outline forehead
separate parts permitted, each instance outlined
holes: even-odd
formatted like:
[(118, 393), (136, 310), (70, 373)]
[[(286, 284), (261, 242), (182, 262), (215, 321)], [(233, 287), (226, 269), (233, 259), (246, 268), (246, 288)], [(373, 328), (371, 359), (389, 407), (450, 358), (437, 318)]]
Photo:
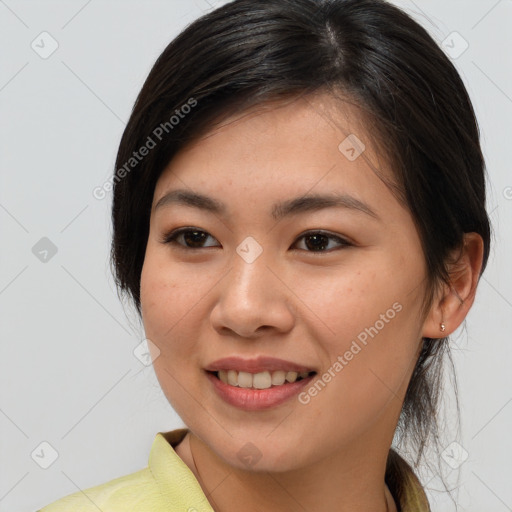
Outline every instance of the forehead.
[(377, 175), (382, 174), (386, 179), (392, 178), (385, 158), (376, 150), (374, 133), (366, 128), (360, 109), (352, 103), (325, 94), (271, 102), (253, 107), (226, 118), (204, 133), (177, 153), (159, 178), (155, 191), (155, 202), (169, 187), (201, 187), (206, 191), (225, 194), (232, 185), (266, 195), (284, 190), (297, 193), (314, 192), (324, 192), (328, 189), (342, 187), (369, 191), (384, 186)]

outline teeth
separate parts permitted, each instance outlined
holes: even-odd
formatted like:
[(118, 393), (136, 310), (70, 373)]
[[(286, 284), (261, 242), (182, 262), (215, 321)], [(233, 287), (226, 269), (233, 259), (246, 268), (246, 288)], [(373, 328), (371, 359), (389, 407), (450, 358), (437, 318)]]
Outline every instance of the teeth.
[(277, 386), (282, 385), (286, 382), (291, 383), (295, 382), (299, 378), (307, 378), (310, 372), (303, 372), (299, 373), (292, 371), (287, 372), (280, 370), (271, 372), (267, 371), (261, 372), (254, 374), (247, 372), (238, 372), (234, 370), (219, 370), (217, 374), (220, 380), (225, 383), (230, 385), (244, 388), (267, 389), (273, 386)]
[(234, 371), (235, 370), (230, 370), (227, 372), (227, 376), (228, 384), (229, 384), (233, 386), (238, 386), (238, 372)]
[(271, 376), (270, 372), (266, 371), (264, 372), (258, 373), (253, 376), (251, 374), (247, 374), (252, 381), (252, 386), (257, 389), (266, 389), (271, 387)]
[(246, 372), (238, 372), (238, 386), (240, 387), (247, 388), (252, 387), (253, 382), (253, 378), (251, 374)]
[(298, 374), (297, 372), (289, 371), (286, 375), (286, 380), (291, 383), (296, 381), (297, 379)]
[(286, 379), (286, 372), (280, 370), (278, 371), (272, 372), (271, 381), (272, 385), (283, 385)]

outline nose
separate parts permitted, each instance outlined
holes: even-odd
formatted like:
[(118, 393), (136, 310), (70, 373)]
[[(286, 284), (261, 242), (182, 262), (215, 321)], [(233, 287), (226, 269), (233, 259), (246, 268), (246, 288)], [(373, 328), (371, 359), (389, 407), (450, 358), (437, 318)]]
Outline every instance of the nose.
[(210, 316), (212, 325), (220, 334), (233, 333), (244, 338), (255, 338), (271, 334), (285, 333), (292, 329), (295, 321), (295, 317), (293, 305), (293, 292), (287, 287), (286, 280), (281, 277), (275, 262), (266, 257), (264, 251), (256, 260), (249, 263), (237, 254), (233, 255), (233, 263), (231, 269), (219, 284), (218, 296)]

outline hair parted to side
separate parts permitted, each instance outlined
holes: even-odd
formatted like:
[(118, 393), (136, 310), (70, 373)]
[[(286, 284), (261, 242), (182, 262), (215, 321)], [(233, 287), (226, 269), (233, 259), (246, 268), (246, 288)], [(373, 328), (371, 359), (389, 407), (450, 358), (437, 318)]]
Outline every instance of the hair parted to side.
[[(170, 43), (156, 61), (139, 94), (121, 140), (116, 161), (116, 169), (123, 168), (137, 150), (148, 143), (148, 136), (156, 145), (120, 179), (114, 179), (112, 216), (113, 232), (111, 260), (118, 291), (132, 299), (140, 316), (140, 279), (148, 236), (151, 205), (156, 182), (177, 151), (211, 127), (212, 123), (237, 111), (276, 100), (318, 92), (349, 98), (365, 112), (395, 174), (399, 195), (410, 211), (420, 235), (428, 273), (428, 292), (424, 303), (429, 306), (436, 284), (449, 281), (448, 264), (450, 253), (463, 245), (463, 233), (476, 232), (482, 236), (484, 243), (483, 273), (489, 256), (490, 226), (485, 207), (485, 166), (479, 139), (479, 129), (468, 93), (456, 69), (425, 29), (398, 8), (382, 0), (236, 0), (194, 21)], [(443, 355), (450, 354), (447, 338), (437, 339), (424, 338), (421, 352), (407, 391), (397, 431), (417, 448), (416, 465), (430, 439), (437, 440), (437, 408), (441, 382)]]

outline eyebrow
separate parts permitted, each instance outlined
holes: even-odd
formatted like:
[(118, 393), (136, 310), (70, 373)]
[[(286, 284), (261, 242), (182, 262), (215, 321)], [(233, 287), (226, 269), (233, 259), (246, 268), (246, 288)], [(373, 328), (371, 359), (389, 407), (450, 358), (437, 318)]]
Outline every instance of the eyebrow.
[[(278, 221), (285, 217), (332, 207), (341, 207), (364, 213), (380, 221), (378, 216), (367, 204), (356, 198), (347, 194), (340, 194), (332, 193), (330, 194), (312, 194), (299, 197), (274, 204), (271, 210), (271, 215), (274, 220)], [(154, 211), (175, 204), (193, 207), (219, 215), (225, 215), (227, 211), (225, 204), (211, 197), (199, 193), (184, 189), (177, 189), (169, 192), (159, 199), (154, 207)]]

